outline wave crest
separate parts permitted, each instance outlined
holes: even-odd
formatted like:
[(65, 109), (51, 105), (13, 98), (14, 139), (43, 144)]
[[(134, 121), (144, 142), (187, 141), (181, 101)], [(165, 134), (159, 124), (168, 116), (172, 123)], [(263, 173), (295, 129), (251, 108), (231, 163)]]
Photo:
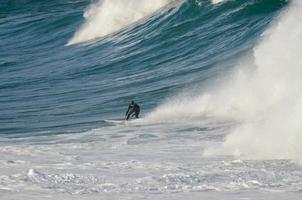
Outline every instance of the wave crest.
[(83, 25), (79, 28), (74, 35), (70, 40), (67, 45), (69, 45), (88, 41), (93, 40), (112, 33), (117, 31), (151, 14), (169, 3), (172, 0), (126, 0), (99, 0), (99, 1), (90, 5), (87, 9), (84, 14), (85, 21)]

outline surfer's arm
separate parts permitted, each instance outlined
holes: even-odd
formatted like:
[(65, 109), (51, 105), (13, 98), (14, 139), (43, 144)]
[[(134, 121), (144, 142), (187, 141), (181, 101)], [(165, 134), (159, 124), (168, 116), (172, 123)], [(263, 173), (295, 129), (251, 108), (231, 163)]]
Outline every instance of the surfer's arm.
[(130, 110), (131, 106), (129, 105), (127, 110), (125, 116), (127, 116)]

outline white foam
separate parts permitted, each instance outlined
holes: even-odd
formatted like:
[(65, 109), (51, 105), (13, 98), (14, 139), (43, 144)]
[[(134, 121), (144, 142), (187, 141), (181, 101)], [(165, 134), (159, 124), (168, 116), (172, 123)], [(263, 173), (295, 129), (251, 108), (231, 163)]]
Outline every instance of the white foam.
[(30, 180), (32, 182), (36, 182), (38, 183), (43, 182), (47, 180), (47, 176), (44, 174), (34, 169), (29, 169), (29, 171), (27, 173), (27, 180)]
[(169, 3), (172, 0), (126, 0), (100, 0), (95, 3), (91, 4), (87, 9), (84, 14), (85, 22), (70, 40), (67, 45), (69, 45), (96, 39), (100, 37), (104, 36), (117, 31), (143, 18), (148, 16), (162, 7)]
[[(254, 48), (255, 63), (257, 66), (257, 70), (252, 79), (242, 82), (235, 82), (235, 84), (240, 85), (240, 90), (236, 91), (235, 99), (240, 99), (243, 95), (246, 100), (240, 109), (247, 113), (253, 113), (253, 117), (245, 119), (245, 124), (239, 127), (225, 139), (224, 148), (238, 155), (245, 155), (251, 157), (267, 159), (282, 158), (294, 159), (302, 161), (302, 137), (301, 133), (302, 129), (302, 124), (300, 120), (302, 116), (302, 86), (301, 82), (302, 68), (302, 25), (296, 22), (302, 21), (302, 6), (301, 1), (295, 0), (292, 4), (289, 9), (280, 16), (278, 22), (266, 33), (258, 46)], [(239, 105), (243, 103), (235, 100), (234, 105)]]
[[(302, 73), (302, 25), (298, 23), (302, 20), (302, 1), (294, 0), (289, 7), (280, 15), (276, 21), (264, 35), (259, 43), (253, 50), (253, 59), (247, 61), (243, 60), (235, 73), (231, 76), (229, 81), (223, 81), (223, 83), (209, 91), (204, 91), (198, 95), (186, 94), (178, 96), (171, 101), (167, 102), (148, 116), (152, 119), (157, 118), (158, 121), (168, 118), (176, 118), (180, 123), (180, 119), (188, 119), (189, 116), (210, 116), (215, 117), (217, 121), (224, 119), (237, 121), (241, 123), (226, 139), (220, 152), (218, 153), (228, 153), (239, 156), (252, 158), (269, 159), (294, 159), (302, 161), (302, 124), (300, 121), (302, 118), (302, 85), (301, 81)], [(209, 155), (217, 153), (217, 149), (208, 149), (204, 154)]]

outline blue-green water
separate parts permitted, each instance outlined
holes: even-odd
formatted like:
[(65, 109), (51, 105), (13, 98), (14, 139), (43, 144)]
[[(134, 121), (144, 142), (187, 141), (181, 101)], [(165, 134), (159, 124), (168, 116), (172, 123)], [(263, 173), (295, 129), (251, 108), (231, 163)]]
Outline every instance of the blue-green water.
[(113, 33), (89, 44), (82, 44), (66, 45), (81, 24), (84, 23), (83, 12), (90, 2), (86, 0), (80, 1), (32, 1), (8, 1), (1, 3), (0, 31), (1, 35), (0, 46), (0, 68), (1, 72), (0, 95), (1, 106), (0, 111), (0, 133), (4, 136), (11, 136), (15, 134), (29, 135), (39, 133), (44, 134), (55, 133), (78, 132), (104, 126), (102, 119), (123, 116), (129, 101), (134, 99), (141, 105), (144, 115), (149, 112), (162, 102), (165, 98), (194, 83), (200, 83), (224, 71), (228, 66), (224, 62), (237, 56), (251, 47), (273, 18), (285, 5), (285, 1), (268, 0), (254, 1), (232, 1), (221, 4), (213, 4), (209, 1), (202, 1), (201, 5), (194, 1), (174, 2), (173, 6), (168, 5), (125, 29)]

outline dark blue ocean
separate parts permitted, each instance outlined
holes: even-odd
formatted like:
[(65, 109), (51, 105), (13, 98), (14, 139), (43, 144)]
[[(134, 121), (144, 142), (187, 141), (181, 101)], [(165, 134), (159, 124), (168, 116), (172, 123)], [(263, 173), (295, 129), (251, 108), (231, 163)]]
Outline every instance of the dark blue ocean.
[[(1, 157), (0, 192), (4, 199), (22, 199), (14, 192), (19, 191), (29, 198), (96, 199), (100, 194), (103, 198), (130, 199), (180, 199), (189, 197), (199, 199), (195, 192), (201, 192), (201, 197), (216, 199), (238, 199), (246, 197), (235, 193), (242, 191), (251, 198), (282, 199), (276, 191), (281, 191), (296, 198), (291, 192), (302, 191), (301, 158), (302, 128), (298, 119), (302, 118), (301, 53), (301, 35), (302, 6), (300, 0), (153, 0), (94, 0), (0, 0), (0, 153)], [(123, 119), (131, 99), (141, 106), (141, 119), (127, 122), (107, 123), (112, 119)]]

